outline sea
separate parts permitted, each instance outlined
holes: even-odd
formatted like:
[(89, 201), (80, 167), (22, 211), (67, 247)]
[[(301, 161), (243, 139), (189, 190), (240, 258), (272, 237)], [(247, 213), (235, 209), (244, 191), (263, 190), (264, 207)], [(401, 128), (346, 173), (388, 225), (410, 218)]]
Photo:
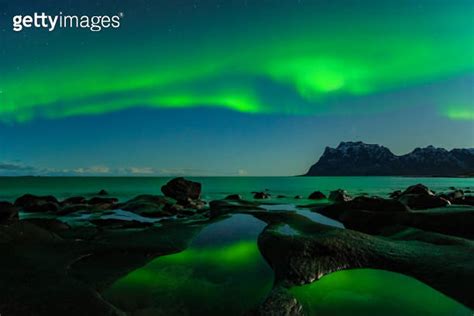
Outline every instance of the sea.
[[(252, 192), (267, 191), (274, 197), (283, 194), (286, 198), (277, 200), (281, 203), (294, 203), (294, 197), (300, 195), (305, 198), (314, 191), (320, 191), (326, 194), (333, 190), (344, 189), (354, 196), (363, 194), (385, 196), (396, 190), (402, 190), (411, 185), (422, 183), (437, 193), (449, 191), (452, 187), (467, 191), (474, 190), (474, 178), (444, 178), (396, 177), (189, 177), (188, 179), (202, 183), (202, 199), (207, 200), (219, 199), (231, 194), (240, 194), (244, 198), (249, 199), (253, 196)], [(112, 196), (125, 200), (141, 194), (161, 194), (161, 187), (173, 178), (167, 177), (0, 177), (0, 200), (12, 201), (22, 195), (28, 193), (38, 195), (54, 195), (59, 199), (79, 195), (87, 197), (95, 195), (100, 190), (105, 189)]]

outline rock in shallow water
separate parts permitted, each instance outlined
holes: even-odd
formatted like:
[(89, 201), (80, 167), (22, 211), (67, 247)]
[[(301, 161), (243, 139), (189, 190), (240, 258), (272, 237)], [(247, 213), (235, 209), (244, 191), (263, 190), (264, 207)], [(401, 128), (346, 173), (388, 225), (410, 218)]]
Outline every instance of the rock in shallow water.
[(26, 212), (56, 212), (58, 209), (59, 201), (53, 196), (37, 196), (29, 194), (25, 194), (17, 199), (14, 204), (14, 205), (18, 207), (22, 210)]
[(191, 181), (181, 177), (175, 178), (169, 181), (166, 185), (162, 186), (161, 190), (165, 196), (173, 198), (179, 202), (186, 201), (189, 199), (195, 200), (200, 198), (201, 190), (201, 183)]
[(226, 200), (233, 200), (237, 201), (242, 200), (242, 196), (238, 194), (232, 194), (227, 196), (223, 199)]
[(268, 199), (272, 196), (269, 193), (265, 192), (254, 192), (253, 198), (256, 199)]
[(348, 193), (347, 191), (341, 189), (337, 189), (339, 190), (331, 191), (328, 199), (331, 201), (336, 202), (346, 202), (351, 200), (352, 198)]
[(308, 198), (308, 199), (315, 200), (320, 200), (328, 198), (323, 194), (323, 193), (319, 191), (314, 191), (316, 192), (311, 193)]
[(429, 195), (433, 196), (434, 194), (434, 192), (430, 190), (427, 186), (424, 185), (419, 183), (419, 184), (414, 185), (410, 186), (404, 191), (400, 194), (403, 195), (408, 194), (425, 195)]

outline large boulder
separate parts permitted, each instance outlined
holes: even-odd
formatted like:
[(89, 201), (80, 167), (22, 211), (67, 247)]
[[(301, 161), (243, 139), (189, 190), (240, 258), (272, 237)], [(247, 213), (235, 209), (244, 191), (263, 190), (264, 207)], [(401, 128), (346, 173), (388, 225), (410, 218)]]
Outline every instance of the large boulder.
[(17, 199), (14, 204), (16, 206), (26, 212), (55, 212), (58, 210), (58, 206), (59, 202), (54, 196), (37, 196), (29, 194), (25, 194)]
[(314, 191), (316, 192), (311, 193), (308, 198), (308, 199), (315, 200), (320, 200), (328, 198), (323, 194), (323, 193), (319, 191)]
[(0, 202), (0, 224), (9, 223), (7, 222), (16, 221), (19, 219), (18, 211), (19, 211), (18, 207), (14, 206), (12, 203), (6, 202)]
[(426, 186), (422, 184), (418, 184), (410, 186), (409, 186), (406, 190), (401, 193), (401, 195), (409, 194), (422, 195), (429, 195), (433, 196), (434, 194), (434, 192), (432, 191)]
[(169, 181), (166, 185), (162, 186), (161, 190), (165, 196), (172, 198), (180, 202), (187, 202), (189, 198), (192, 200), (196, 200), (200, 198), (201, 190), (201, 183), (191, 181), (181, 177), (178, 178), (175, 178)]
[(442, 197), (428, 194), (402, 194), (397, 200), (406, 205), (412, 209), (427, 209), (447, 206), (451, 204), (450, 201)]
[(328, 199), (331, 201), (336, 202), (346, 202), (352, 200), (352, 198), (348, 193), (347, 191), (341, 189), (337, 189), (339, 190), (331, 191)]
[(38, 196), (30, 194), (26, 194), (16, 199), (14, 203), (14, 205), (19, 207), (22, 208), (29, 205), (33, 204), (37, 204), (39, 202), (43, 202), (58, 203), (58, 201), (55, 197), (50, 195), (46, 196)]

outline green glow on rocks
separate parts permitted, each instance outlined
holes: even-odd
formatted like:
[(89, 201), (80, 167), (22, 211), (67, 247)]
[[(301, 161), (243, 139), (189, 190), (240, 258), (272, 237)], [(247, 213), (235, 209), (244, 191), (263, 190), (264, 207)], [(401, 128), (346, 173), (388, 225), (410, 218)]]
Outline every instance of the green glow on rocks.
[(250, 216), (238, 214), (224, 220), (209, 224), (193, 239), (189, 248), (179, 253), (159, 257), (117, 281), (102, 294), (110, 302), (121, 309), (132, 314), (138, 314), (145, 311), (150, 315), (241, 315), (261, 302), (272, 288), (274, 273), (261, 256), (256, 239), (266, 224)]
[(152, 311), (157, 314), (177, 314), (216, 315), (224, 313), (228, 315), (239, 315), (257, 305), (271, 289), (274, 274), (262, 259), (255, 240), (245, 240), (225, 245), (191, 248), (180, 253), (157, 258), (146, 266), (131, 273), (117, 282), (104, 293), (104, 297), (124, 310), (137, 312), (141, 310)]
[(468, 316), (473, 313), (461, 304), (447, 297), (419, 281), (403, 275), (380, 270), (360, 269), (358, 270), (349, 270), (332, 273), (315, 282), (303, 286), (293, 287), (290, 291), (303, 306), (308, 315), (331, 316), (354, 315), (378, 315), (393, 316), (404, 315), (408, 316), (425, 315), (440, 316), (447, 315)]

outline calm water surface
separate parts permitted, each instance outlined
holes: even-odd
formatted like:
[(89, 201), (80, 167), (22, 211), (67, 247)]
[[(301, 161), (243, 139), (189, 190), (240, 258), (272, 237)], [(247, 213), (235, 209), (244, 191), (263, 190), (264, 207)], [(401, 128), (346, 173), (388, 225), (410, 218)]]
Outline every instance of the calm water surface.
[[(318, 190), (324, 193), (340, 188), (346, 189), (353, 194), (366, 193), (376, 195), (385, 195), (397, 189), (403, 189), (410, 185), (422, 183), (437, 191), (445, 191), (452, 187), (474, 189), (474, 179), (464, 178), (414, 178), (392, 177), (204, 177), (194, 178), (190, 178), (203, 184), (203, 199), (211, 199), (222, 198), (229, 194), (240, 193), (246, 198), (251, 198), (251, 191), (262, 191), (266, 189), (275, 195), (282, 194), (292, 198), (296, 195), (308, 196), (312, 192)], [(0, 177), (0, 200), (12, 200), (25, 193), (40, 194), (52, 194), (60, 198), (76, 195), (92, 195), (102, 189), (106, 189), (111, 195), (125, 199), (141, 194), (161, 194), (160, 187), (172, 178), (160, 177)]]

